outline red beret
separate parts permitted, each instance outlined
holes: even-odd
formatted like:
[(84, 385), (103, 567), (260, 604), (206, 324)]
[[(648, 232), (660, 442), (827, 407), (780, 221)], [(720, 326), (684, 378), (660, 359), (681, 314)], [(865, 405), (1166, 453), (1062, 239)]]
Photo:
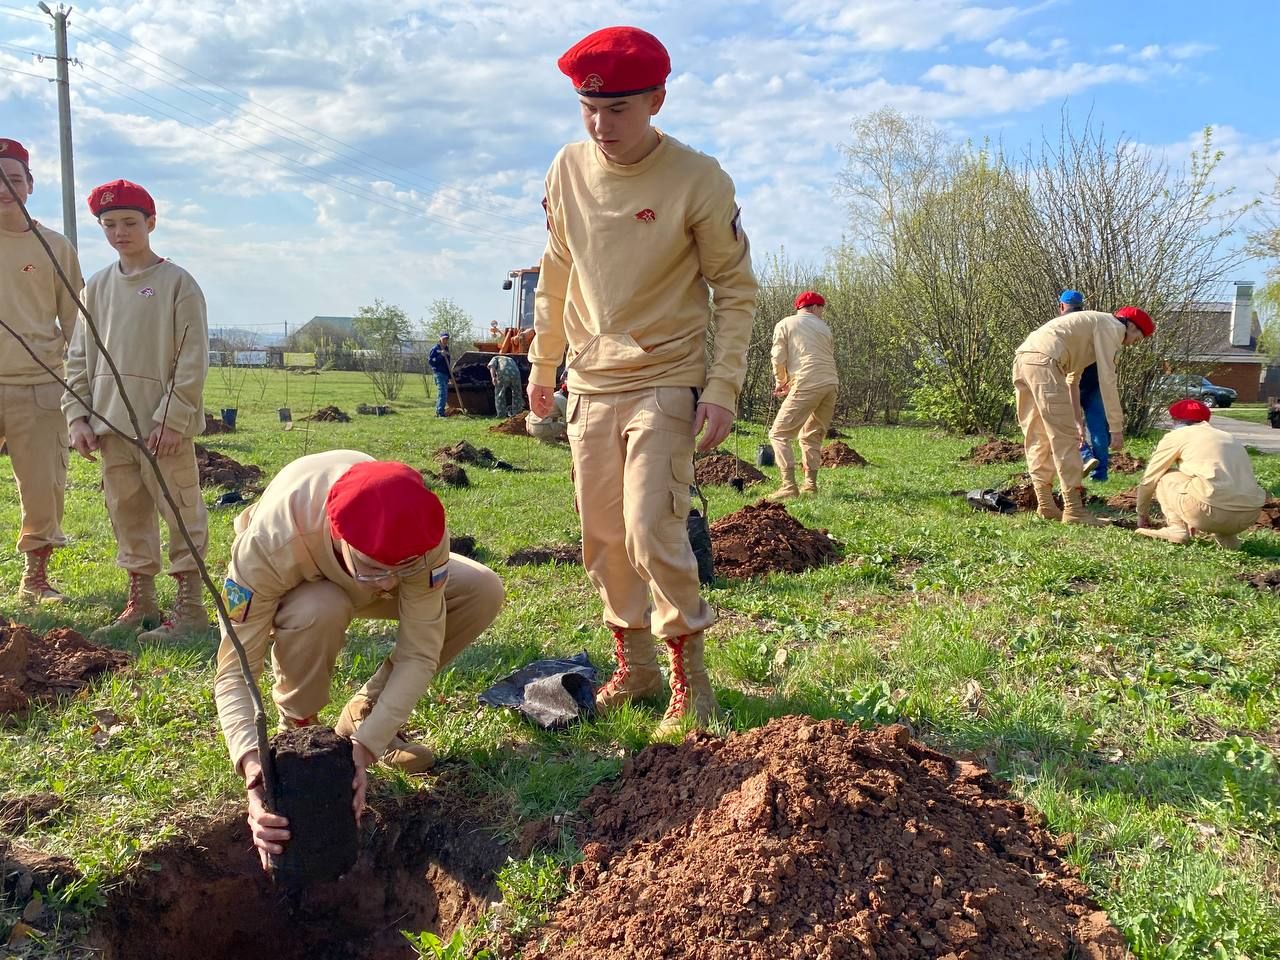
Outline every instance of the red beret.
[(138, 210), (147, 216), (154, 216), (156, 212), (154, 200), (144, 188), (127, 180), (121, 179), (97, 186), (89, 195), (88, 205), (93, 215), (97, 217), (107, 212), (120, 209)]
[(1174, 421), (1194, 422), (1208, 422), (1211, 417), (1211, 411), (1202, 401), (1192, 398), (1186, 398), (1177, 401), (1169, 406), (1169, 414)]
[(29, 154), (25, 147), (19, 142), (12, 139), (0, 138), (0, 159), (16, 159), (29, 169)]
[(1144, 337), (1152, 337), (1155, 326), (1149, 315), (1138, 307), (1126, 306), (1115, 311), (1114, 317), (1132, 322), (1142, 333)]
[(440, 544), (445, 530), (445, 511), (439, 499), (427, 489), (420, 473), (404, 463), (369, 461), (352, 465), (332, 486), (325, 502), (332, 535), (378, 563), (390, 568), (424, 555)]
[(558, 59), (559, 69), (571, 79), (578, 93), (589, 97), (612, 98), (629, 96), (653, 90), (663, 85), (672, 70), (667, 50), (656, 37), (638, 28), (621, 26), (605, 28), (595, 32), (582, 39)]
[(805, 291), (797, 296), (794, 303), (796, 309), (801, 309), (813, 306), (825, 306), (825, 300), (819, 293), (812, 291)]

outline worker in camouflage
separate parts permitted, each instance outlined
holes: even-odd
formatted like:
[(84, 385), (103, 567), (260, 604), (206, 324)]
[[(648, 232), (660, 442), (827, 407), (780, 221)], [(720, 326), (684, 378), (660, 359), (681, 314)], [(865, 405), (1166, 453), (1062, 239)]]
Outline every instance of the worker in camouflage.
[(494, 388), (495, 403), (497, 416), (505, 418), (518, 414), (524, 410), (523, 390), (519, 367), (512, 357), (504, 355), (495, 355), (487, 365)]

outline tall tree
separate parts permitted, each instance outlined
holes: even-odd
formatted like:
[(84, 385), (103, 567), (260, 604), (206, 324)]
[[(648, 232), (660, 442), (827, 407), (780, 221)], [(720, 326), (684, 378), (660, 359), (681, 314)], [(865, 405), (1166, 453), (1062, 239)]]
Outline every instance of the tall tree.
[(380, 396), (388, 402), (397, 399), (403, 387), (404, 373), (404, 352), (410, 342), (411, 324), (405, 311), (378, 298), (372, 306), (363, 306), (359, 310), (353, 324), (356, 336), (364, 348), (359, 352), (360, 366)]

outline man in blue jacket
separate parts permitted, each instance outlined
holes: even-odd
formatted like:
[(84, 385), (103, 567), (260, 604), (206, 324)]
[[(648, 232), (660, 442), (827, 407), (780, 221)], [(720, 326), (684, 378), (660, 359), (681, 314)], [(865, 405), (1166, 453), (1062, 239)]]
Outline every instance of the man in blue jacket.
[(437, 388), (437, 398), (436, 413), (437, 417), (446, 417), (446, 406), (452, 361), (449, 351), (450, 336), (448, 332), (440, 333), (439, 341), (429, 352), (428, 363), (433, 373)]

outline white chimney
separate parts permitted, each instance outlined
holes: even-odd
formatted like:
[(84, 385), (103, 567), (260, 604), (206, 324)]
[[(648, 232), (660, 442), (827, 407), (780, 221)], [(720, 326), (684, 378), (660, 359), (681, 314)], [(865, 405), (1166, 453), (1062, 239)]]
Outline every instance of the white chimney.
[(1252, 306), (1253, 282), (1236, 282), (1236, 291), (1231, 313), (1230, 343), (1234, 347), (1248, 348), (1251, 343), (1253, 310)]

